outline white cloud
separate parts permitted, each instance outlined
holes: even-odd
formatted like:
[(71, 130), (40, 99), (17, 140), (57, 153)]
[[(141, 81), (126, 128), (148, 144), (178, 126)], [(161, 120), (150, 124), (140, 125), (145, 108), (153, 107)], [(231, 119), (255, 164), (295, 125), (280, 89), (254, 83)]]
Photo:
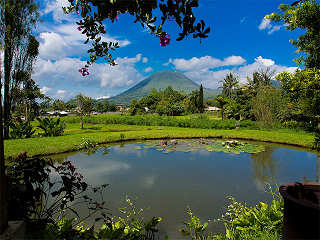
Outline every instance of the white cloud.
[[(256, 57), (253, 63), (239, 66), (239, 63), (236, 67), (236, 63), (245, 62), (245, 60), (241, 57), (236, 56), (232, 56), (226, 58), (222, 61), (225, 66), (234, 66), (231, 68), (214, 71), (208, 67), (204, 68), (201, 64), (193, 64), (193, 68), (187, 67), (182, 67), (181, 63), (183, 62), (187, 64), (189, 60), (180, 59), (177, 62), (176, 59), (169, 59), (168, 64), (172, 63), (177, 70), (183, 71), (184, 74), (192, 80), (198, 83), (202, 83), (205, 87), (214, 89), (218, 88), (221, 84), (221, 82), (229, 72), (233, 72), (237, 76), (238, 76), (241, 82), (246, 82), (246, 76), (252, 76), (252, 73), (261, 69), (265, 69), (269, 67), (270, 69), (275, 71), (276, 74), (285, 71), (289, 72), (293, 72), (298, 68), (292, 67), (283, 66), (275, 64), (275, 60), (264, 58), (261, 56)], [(204, 58), (210, 60), (215, 58), (208, 57)], [(201, 61), (205, 65), (207, 61)], [(202, 58), (194, 58), (197, 59), (204, 59)]]
[(268, 33), (269, 35), (276, 31), (279, 31), (280, 30), (282, 26), (276, 25), (278, 26), (274, 26), (271, 28), (272, 29), (268, 31)]
[(259, 30), (269, 29), (272, 28), (271, 21), (269, 19), (263, 18), (258, 28), (259, 28)]
[(271, 59), (265, 59), (260, 56), (259, 55), (256, 59), (255, 57), (255, 62), (257, 62), (257, 63), (267, 67), (269, 67), (275, 64), (275, 62)]
[(59, 95), (64, 95), (68, 92), (65, 90), (58, 90), (57, 93)]
[(96, 98), (96, 100), (105, 99), (107, 99), (111, 97), (112, 96), (107, 95), (109, 96), (101, 96)]
[(143, 70), (146, 74), (147, 73), (154, 71), (153, 70), (153, 68), (152, 67), (148, 67)]
[(70, 16), (72, 15), (68, 15), (63, 12), (62, 7), (64, 7), (70, 5), (68, 1), (69, 0), (57, 0), (53, 1), (47, 1), (46, 7), (39, 13), (42, 15), (44, 15), (52, 13), (54, 21), (61, 22), (64, 20), (70, 21), (72, 17)]
[(259, 26), (258, 25), (259, 30), (268, 30), (268, 33), (269, 35), (273, 33), (274, 32), (278, 31), (285, 25), (272, 25), (270, 20), (265, 18), (263, 18)]
[(247, 61), (240, 56), (232, 56), (228, 57), (223, 60), (218, 59), (210, 56), (205, 56), (203, 57), (199, 57), (201, 58), (194, 57), (188, 60), (182, 59), (169, 59), (169, 63), (172, 63), (178, 71), (179, 70), (184, 71), (188, 71), (194, 69), (203, 70), (215, 68), (225, 66), (233, 66), (240, 65), (246, 62)]
[(50, 88), (45, 86), (41, 88), (40, 91), (42, 94), (46, 94), (52, 89)]
[[(135, 67), (135, 64), (141, 61), (141, 54), (137, 54), (136, 56), (131, 58), (127, 57), (123, 58), (117, 58), (116, 61), (119, 64), (115, 66), (111, 66), (106, 63), (96, 63), (89, 68), (90, 75), (85, 77), (82, 76), (78, 71), (78, 69), (84, 66), (86, 62), (76, 58), (66, 58), (55, 60), (48, 60), (40, 58), (37, 60), (33, 77), (39, 85), (57, 90), (59, 88), (66, 88), (66, 83), (72, 92), (77, 90), (77, 88), (84, 89), (84, 95), (91, 95), (90, 90), (94, 88), (101, 90), (105, 89), (109, 91), (113, 89), (128, 88), (144, 78)], [(68, 94), (72, 94), (70, 91)], [(75, 91), (73, 95), (75, 95)]]
[[(86, 37), (77, 29), (77, 25), (73, 23), (68, 24), (61, 24), (57, 26), (51, 28), (51, 31), (43, 32), (39, 35), (40, 40), (39, 55), (41, 58), (48, 59), (59, 59), (64, 58), (68, 56), (81, 55), (86, 55), (88, 49), (92, 46), (89, 44), (84, 44)], [(115, 42), (119, 43), (120, 47), (124, 47), (130, 44), (130, 41), (126, 40), (117, 39), (107, 35), (103, 35), (102, 41)]]
[(147, 63), (148, 62), (148, 58), (147, 57), (143, 57), (142, 60), (143, 63)]

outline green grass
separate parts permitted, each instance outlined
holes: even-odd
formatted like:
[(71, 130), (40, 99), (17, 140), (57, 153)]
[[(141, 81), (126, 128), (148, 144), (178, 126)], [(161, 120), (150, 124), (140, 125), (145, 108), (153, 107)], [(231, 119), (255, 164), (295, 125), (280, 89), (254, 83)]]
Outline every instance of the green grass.
[(254, 140), (278, 143), (282, 143), (311, 148), (314, 137), (312, 134), (301, 131), (299, 132), (292, 130), (285, 129), (277, 130), (258, 130), (240, 129), (234, 130), (212, 129), (182, 128), (178, 127), (156, 126), (140, 126), (132, 125), (110, 124), (85, 124), (85, 128), (81, 130), (78, 123), (69, 123), (63, 136), (53, 137), (35, 137), (27, 139), (13, 139), (5, 141), (5, 157), (14, 156), (22, 152), (27, 152), (29, 156), (42, 155), (46, 155), (77, 150), (85, 138), (98, 143), (109, 143), (121, 140), (121, 135), (124, 134), (124, 140), (138, 140), (149, 139), (172, 138), (185, 138), (208, 137), (243, 139)]

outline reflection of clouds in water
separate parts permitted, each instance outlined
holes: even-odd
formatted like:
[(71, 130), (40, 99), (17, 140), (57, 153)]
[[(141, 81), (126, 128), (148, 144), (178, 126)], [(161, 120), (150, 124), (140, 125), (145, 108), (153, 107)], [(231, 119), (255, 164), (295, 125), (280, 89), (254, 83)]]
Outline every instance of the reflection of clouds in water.
[(117, 175), (122, 172), (127, 171), (132, 168), (129, 164), (114, 160), (107, 160), (99, 161), (90, 159), (93, 161), (80, 162), (79, 167), (79, 172), (84, 175), (85, 179), (90, 183), (94, 185), (106, 183), (109, 183), (111, 175)]
[(94, 172), (95, 175), (109, 175), (114, 174), (117, 172), (130, 169), (131, 167), (129, 164), (117, 161), (111, 160), (106, 160), (104, 161), (94, 161), (90, 162), (87, 166), (82, 165), (81, 168), (85, 169), (87, 173), (88, 172)]
[(140, 181), (143, 188), (149, 189), (152, 188), (155, 183), (155, 181), (157, 177), (154, 175), (150, 175), (152, 176), (147, 176), (141, 177)]
[(312, 159), (316, 159), (317, 155), (316, 153), (307, 152), (306, 155), (307, 158)]
[(212, 155), (212, 152), (207, 151), (209, 150), (203, 149), (200, 149), (192, 151), (191, 150), (190, 154), (195, 155), (208, 156)]
[(130, 155), (130, 157), (136, 157), (140, 158), (144, 155), (145, 151), (146, 150), (138, 150), (137, 151), (135, 144), (130, 145), (126, 145), (123, 147), (115, 146), (117, 147), (112, 147), (112, 151), (116, 154), (121, 154)]

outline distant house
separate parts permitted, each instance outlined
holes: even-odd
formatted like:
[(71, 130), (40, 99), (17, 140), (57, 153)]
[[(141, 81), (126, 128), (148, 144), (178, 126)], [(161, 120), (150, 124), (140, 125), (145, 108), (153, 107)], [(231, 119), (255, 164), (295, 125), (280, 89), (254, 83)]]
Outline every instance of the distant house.
[(70, 113), (69, 112), (63, 111), (59, 111), (57, 112), (59, 116), (66, 116)]
[(205, 111), (218, 111), (221, 109), (217, 107), (213, 107), (209, 106), (210, 107), (205, 108)]

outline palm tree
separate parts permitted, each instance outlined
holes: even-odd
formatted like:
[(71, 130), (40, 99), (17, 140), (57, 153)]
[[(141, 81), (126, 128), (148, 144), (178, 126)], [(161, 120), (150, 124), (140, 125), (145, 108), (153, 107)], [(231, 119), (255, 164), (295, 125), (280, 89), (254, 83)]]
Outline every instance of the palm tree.
[(224, 79), (220, 88), (224, 89), (222, 91), (223, 94), (229, 97), (231, 96), (234, 88), (238, 86), (239, 82), (238, 78), (231, 72), (224, 78)]

